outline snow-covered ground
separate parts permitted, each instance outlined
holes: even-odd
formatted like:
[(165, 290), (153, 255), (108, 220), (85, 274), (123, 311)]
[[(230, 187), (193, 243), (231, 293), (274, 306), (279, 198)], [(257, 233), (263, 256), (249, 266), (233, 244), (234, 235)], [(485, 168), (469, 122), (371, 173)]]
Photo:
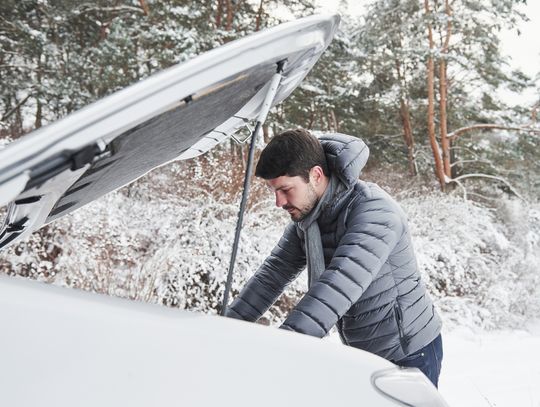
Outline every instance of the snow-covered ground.
[[(443, 329), (443, 362), (439, 385), (439, 390), (450, 407), (540, 407), (540, 320), (529, 324), (521, 330), (495, 330), (489, 331), (456, 326), (450, 330)], [(341, 343), (337, 332), (332, 332), (327, 339), (335, 343)]]
[(439, 388), (451, 407), (540, 407), (540, 320), (520, 330), (474, 331), (468, 328), (456, 328), (449, 332), (443, 332), (444, 350), (443, 368)]

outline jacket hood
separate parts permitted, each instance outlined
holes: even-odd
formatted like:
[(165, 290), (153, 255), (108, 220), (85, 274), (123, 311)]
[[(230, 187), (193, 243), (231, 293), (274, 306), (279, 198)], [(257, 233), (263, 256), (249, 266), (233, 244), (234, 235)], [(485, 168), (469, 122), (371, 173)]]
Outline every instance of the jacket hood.
[(339, 180), (345, 184), (349, 188), (353, 186), (357, 181), (363, 168), (368, 160), (369, 154), (369, 149), (365, 143), (360, 139), (356, 137), (339, 133), (322, 135), (319, 139), (325, 152), (330, 172), (337, 176)]

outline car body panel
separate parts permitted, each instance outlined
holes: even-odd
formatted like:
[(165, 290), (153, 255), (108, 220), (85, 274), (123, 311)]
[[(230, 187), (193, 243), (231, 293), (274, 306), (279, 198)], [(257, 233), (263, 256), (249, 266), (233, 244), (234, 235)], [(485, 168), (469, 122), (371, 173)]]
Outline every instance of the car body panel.
[(392, 368), (393, 364), (372, 354), (308, 336), (227, 318), (204, 315), (142, 303), (9, 277), (0, 276), (0, 350), (0, 406), (97, 406), (114, 405), (145, 406), (153, 405), (204, 406), (279, 406), (328, 406), (338, 402), (361, 406), (395, 406), (400, 405), (378, 393), (371, 383), (371, 373)]

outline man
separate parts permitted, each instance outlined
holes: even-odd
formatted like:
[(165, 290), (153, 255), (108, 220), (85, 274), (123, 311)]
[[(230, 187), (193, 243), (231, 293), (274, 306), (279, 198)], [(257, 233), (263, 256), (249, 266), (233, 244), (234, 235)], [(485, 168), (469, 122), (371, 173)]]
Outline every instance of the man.
[(307, 264), (309, 289), (283, 323), (281, 328), (323, 338), (336, 323), (343, 343), (377, 354), (401, 366), (418, 367), (437, 387), (442, 358), (441, 322), (419, 274), (405, 215), (397, 203), (375, 184), (359, 181), (359, 175), (368, 158), (369, 150), (360, 139), (342, 134), (327, 135), (318, 139), (305, 130), (298, 129), (284, 132), (274, 137), (263, 151), (256, 168), (256, 175), (264, 179), (275, 195), (276, 205), (288, 212), (293, 222), (287, 226), (278, 244), (227, 310), (226, 316), (255, 322), (275, 302), (286, 286), (296, 278)]

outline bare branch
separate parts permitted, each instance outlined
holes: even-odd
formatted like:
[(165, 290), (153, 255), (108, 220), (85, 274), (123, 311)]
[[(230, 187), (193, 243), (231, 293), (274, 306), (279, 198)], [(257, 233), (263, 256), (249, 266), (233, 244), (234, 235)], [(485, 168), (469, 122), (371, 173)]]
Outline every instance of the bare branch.
[(470, 178), (482, 178), (493, 179), (503, 183), (508, 187), (510, 191), (523, 201), (527, 201), (519, 193), (508, 181), (501, 177), (485, 174), (481, 174), (477, 173), (475, 174), (467, 174), (451, 179), (446, 180), (448, 183), (453, 182), (461, 186), (463, 185), (459, 182), (463, 179)]
[(30, 98), (31, 94), (30, 92), (26, 97), (15, 106), (9, 111), (0, 118), (1, 123), (2, 122), (8, 118), (18, 109)]
[(521, 177), (522, 173), (519, 171), (511, 170), (507, 170), (503, 168), (499, 168), (493, 164), (493, 162), (489, 160), (477, 159), (473, 159), (475, 160), (463, 160), (452, 163), (452, 167), (455, 165), (470, 163), (486, 164), (487, 165), (491, 168), (496, 171), (501, 172), (507, 175), (512, 175)]
[(404, 136), (401, 134), (391, 134), (393, 135), (388, 134), (376, 133), (374, 136), (377, 138), (389, 139), (396, 138), (400, 138)]
[(493, 168), (494, 168), (494, 166), (492, 162), (488, 160), (484, 160), (478, 159), (479, 160), (474, 159), (476, 160), (462, 160), (454, 162), (451, 165), (451, 167), (454, 167), (456, 165), (460, 165), (468, 163), (476, 163), (487, 164)]
[(427, 163), (433, 164), (434, 160), (433, 156), (422, 150), (419, 149), (415, 151), (415, 158), (417, 159), (421, 157), (423, 157)]
[(84, 4), (74, 11), (75, 14), (80, 14), (97, 11), (102, 12), (124, 12), (128, 11), (131, 12), (135, 12), (144, 14), (144, 10), (138, 7), (129, 6), (107, 7), (101, 7), (95, 6), (88, 4)]
[(484, 200), (494, 202), (492, 201), (497, 201), (497, 198), (489, 197), (478, 193), (470, 192), (467, 194), (470, 196), (475, 196), (484, 199)]
[(454, 179), (450, 181), (455, 183), (462, 189), (463, 193), (463, 199), (466, 200), (467, 200), (467, 191), (465, 187), (459, 180), (455, 179)]
[(479, 160), (482, 158), (476, 152), (469, 148), (460, 146), (452, 146), (451, 149), (454, 150), (459, 151), (463, 151), (468, 153), (472, 155), (475, 159)]
[(491, 129), (489, 130), (495, 129), (517, 131), (523, 131), (535, 133), (540, 135), (540, 129), (537, 129), (529, 127), (519, 127), (509, 126), (494, 124), (478, 124), (470, 126), (463, 127), (452, 132), (448, 135), (448, 139), (452, 141), (464, 133), (474, 130), (481, 129)]

